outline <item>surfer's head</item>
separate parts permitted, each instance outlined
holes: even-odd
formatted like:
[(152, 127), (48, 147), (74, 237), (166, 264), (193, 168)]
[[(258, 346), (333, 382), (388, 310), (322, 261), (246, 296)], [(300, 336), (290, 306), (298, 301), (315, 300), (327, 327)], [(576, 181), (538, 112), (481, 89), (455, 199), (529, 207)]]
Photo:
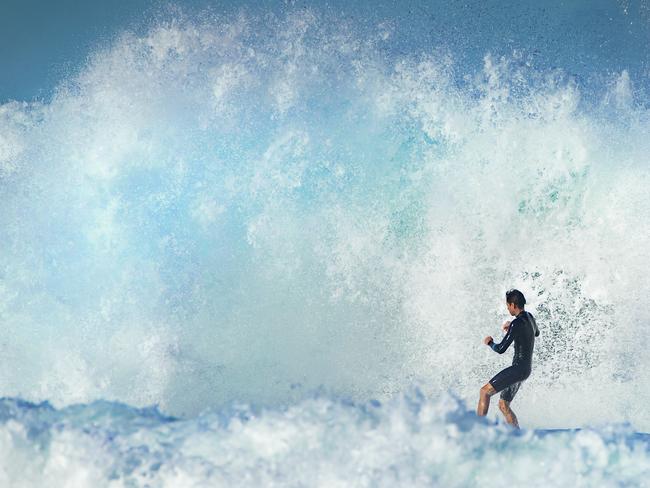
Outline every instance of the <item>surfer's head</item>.
[(506, 302), (508, 310), (512, 316), (519, 314), (517, 313), (523, 310), (526, 302), (526, 300), (522, 292), (516, 289), (511, 289), (506, 292)]

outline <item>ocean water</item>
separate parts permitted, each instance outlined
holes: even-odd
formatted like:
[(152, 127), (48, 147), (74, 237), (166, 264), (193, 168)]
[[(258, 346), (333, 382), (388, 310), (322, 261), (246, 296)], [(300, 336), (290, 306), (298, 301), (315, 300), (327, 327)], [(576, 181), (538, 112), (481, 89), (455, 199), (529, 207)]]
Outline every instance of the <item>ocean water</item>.
[[(648, 111), (648, 55), (637, 41), (650, 32), (650, 13), (644, 3), (576, 3), (572, 8), (594, 14), (544, 18), (558, 21), (499, 41), (478, 37), (466, 26), (419, 40), (408, 37), (404, 18), (362, 19), (329, 9), (286, 5), (282, 10), (166, 11), (140, 31), (126, 31), (101, 45), (47, 99), (0, 104), (0, 396), (0, 485), (5, 486), (494, 486), (513, 481), (534, 486), (647, 486), (649, 470), (650, 338), (650, 278), (650, 117)], [(510, 353), (498, 356), (480, 342), (507, 319), (503, 292), (513, 286), (523, 291), (540, 327), (532, 374), (512, 404), (524, 430), (515, 433), (499, 420), (495, 404), (486, 420), (473, 415), (480, 386), (510, 362)], [(576, 51), (554, 48), (552, 37), (568, 31)], [(463, 13), (452, 6), (438, 13), (456, 23)], [(508, 28), (509, 16), (482, 33)]]
[(477, 417), (456, 397), (446, 394), (435, 401), (426, 398), (416, 387), (384, 404), (376, 400), (361, 404), (321, 394), (281, 408), (257, 410), (241, 405), (218, 411), (206, 411), (195, 417), (183, 420), (165, 416), (155, 409), (136, 409), (123, 404), (100, 401), (56, 410), (47, 403), (33, 404), (7, 398), (0, 403), (0, 418), (4, 425), (0, 435), (3, 468), (0, 477), (3, 486), (181, 487), (212, 486), (353, 486), (394, 487), (443, 486), (447, 487), (520, 485), (531, 486), (647, 486), (650, 463), (650, 435), (636, 433), (626, 424), (567, 430), (514, 430), (502, 423), (496, 424)]

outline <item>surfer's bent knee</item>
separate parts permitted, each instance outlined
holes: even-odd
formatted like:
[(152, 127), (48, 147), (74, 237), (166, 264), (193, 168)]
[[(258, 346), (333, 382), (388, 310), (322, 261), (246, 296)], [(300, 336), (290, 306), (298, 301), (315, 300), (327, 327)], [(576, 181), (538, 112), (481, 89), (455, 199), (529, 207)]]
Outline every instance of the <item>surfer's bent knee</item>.
[(497, 393), (497, 392), (492, 385), (488, 382), (481, 389), (481, 393), (486, 395), (491, 396)]

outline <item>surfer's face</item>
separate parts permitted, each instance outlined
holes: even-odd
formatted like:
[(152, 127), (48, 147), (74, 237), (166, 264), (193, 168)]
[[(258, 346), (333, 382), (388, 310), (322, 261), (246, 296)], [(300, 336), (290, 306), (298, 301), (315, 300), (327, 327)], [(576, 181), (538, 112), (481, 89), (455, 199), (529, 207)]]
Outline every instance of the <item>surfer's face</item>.
[(514, 303), (510, 303), (506, 302), (506, 305), (509, 312), (512, 316), (515, 316), (516, 314), (516, 307)]

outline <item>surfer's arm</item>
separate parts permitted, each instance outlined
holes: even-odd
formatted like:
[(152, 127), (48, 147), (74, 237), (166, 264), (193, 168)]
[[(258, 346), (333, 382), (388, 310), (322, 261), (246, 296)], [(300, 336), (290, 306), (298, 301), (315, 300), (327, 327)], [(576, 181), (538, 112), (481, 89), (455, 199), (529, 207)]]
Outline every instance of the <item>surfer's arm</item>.
[(504, 353), (507, 349), (514, 339), (514, 334), (513, 332), (515, 328), (511, 324), (507, 333), (504, 337), (501, 342), (497, 344), (493, 341), (488, 344), (494, 351), (500, 354)]
[(535, 337), (538, 337), (540, 334), (540, 332), (535, 319), (532, 315), (532, 314), (529, 313), (530, 318), (532, 319), (531, 321), (534, 327), (534, 333)]

